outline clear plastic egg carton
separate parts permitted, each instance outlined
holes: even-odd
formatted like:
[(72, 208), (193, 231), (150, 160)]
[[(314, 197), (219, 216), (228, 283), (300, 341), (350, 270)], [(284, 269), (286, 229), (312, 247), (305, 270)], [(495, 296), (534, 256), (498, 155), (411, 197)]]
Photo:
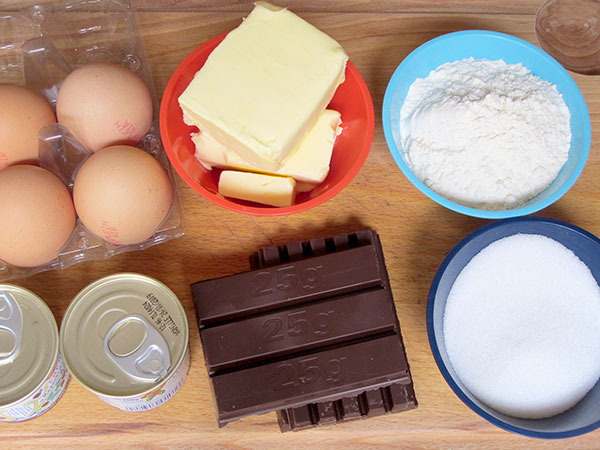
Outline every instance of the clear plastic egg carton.
[[(115, 0), (77, 0), (64, 1), (35, 5), (18, 11), (0, 15), (0, 83), (23, 84), (45, 96), (50, 103), (55, 107), (59, 87), (66, 76), (77, 67), (86, 63), (99, 61), (117, 63), (130, 69), (146, 82), (152, 94), (154, 110), (153, 125), (137, 146), (154, 156), (166, 169), (173, 187), (174, 197), (172, 206), (165, 220), (151, 238), (137, 244), (117, 246), (105, 241), (85, 228), (79, 219), (70, 239), (54, 261), (37, 267), (29, 268), (15, 267), (0, 261), (0, 281), (28, 276), (45, 270), (62, 269), (82, 261), (107, 259), (114, 255), (135, 250), (140, 250), (182, 236), (185, 231), (185, 219), (174, 176), (161, 142), (159, 130), (159, 104), (136, 25), (133, 9), (129, 1)], [(75, 173), (80, 165), (90, 154), (62, 125), (56, 124), (40, 129), (39, 154), (40, 165), (56, 174), (72, 190)]]

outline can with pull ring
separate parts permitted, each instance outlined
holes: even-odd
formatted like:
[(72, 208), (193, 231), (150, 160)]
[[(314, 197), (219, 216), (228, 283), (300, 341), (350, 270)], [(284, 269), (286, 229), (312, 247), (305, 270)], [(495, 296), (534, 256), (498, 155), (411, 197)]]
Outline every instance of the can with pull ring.
[(69, 375), (59, 351), (58, 330), (55, 319), (47, 305), (37, 296), (31, 292), (20, 287), (6, 284), (0, 284), (0, 421), (11, 422), (25, 421), (39, 416), (54, 406), (65, 390), (69, 379)]
[(126, 411), (142, 411), (154, 408), (169, 400), (179, 389), (185, 380), (189, 366), (188, 336), (189, 330), (185, 312), (179, 300), (168, 287), (156, 280), (140, 274), (125, 273), (108, 276), (92, 283), (79, 292), (67, 309), (60, 331), (60, 345), (68, 368), (73, 377), (108, 404)]

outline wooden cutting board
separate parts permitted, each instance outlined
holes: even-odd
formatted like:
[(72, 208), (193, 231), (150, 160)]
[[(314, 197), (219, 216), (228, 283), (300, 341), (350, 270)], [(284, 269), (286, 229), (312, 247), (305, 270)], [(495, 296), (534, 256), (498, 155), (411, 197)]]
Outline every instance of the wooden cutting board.
[[(337, 197), (309, 211), (286, 217), (252, 217), (223, 210), (200, 197), (177, 177), (188, 226), (186, 236), (139, 252), (126, 253), (103, 261), (81, 263), (61, 271), (52, 271), (13, 281), (39, 294), (51, 307), (59, 323), (74, 294), (90, 282), (109, 274), (133, 270), (162, 280), (179, 296), (187, 311), (190, 324), (191, 369), (182, 390), (164, 406), (144, 413), (124, 413), (107, 405), (72, 380), (60, 402), (46, 414), (26, 423), (0, 424), (0, 449), (90, 448), (314, 448), (566, 448), (599, 448), (599, 431), (565, 441), (542, 441), (511, 434), (491, 425), (466, 407), (447, 386), (434, 363), (427, 338), (425, 316), (428, 290), (436, 270), (448, 251), (463, 237), (488, 221), (463, 216), (440, 207), (415, 189), (396, 166), (386, 146), (381, 123), (381, 108), (386, 85), (397, 65), (417, 46), (441, 34), (466, 29), (485, 29), (509, 33), (535, 44), (534, 14), (543, 1), (449, 0), (441, 3), (424, 0), (342, 0), (316, 1), (280, 1), (340, 42), (368, 84), (375, 106), (375, 134), (369, 157), (356, 178)], [(352, 231), (365, 227), (374, 228), (381, 237), (419, 405), (417, 410), (372, 419), (292, 433), (280, 434), (274, 413), (242, 419), (222, 429), (217, 428), (214, 406), (194, 316), (189, 286), (193, 282), (248, 270), (247, 256), (261, 246)], [(154, 0), (136, 2), (138, 24), (159, 97), (180, 61), (203, 41), (235, 27), (251, 9), (251, 2)], [(599, 140), (594, 131), (589, 159), (578, 182), (562, 199), (538, 215), (568, 221), (598, 235), (600, 230), (600, 169)], [(597, 78), (573, 75), (587, 102), (594, 130), (600, 125), (600, 83)], [(31, 2), (1, 2), (0, 10), (9, 11)]]

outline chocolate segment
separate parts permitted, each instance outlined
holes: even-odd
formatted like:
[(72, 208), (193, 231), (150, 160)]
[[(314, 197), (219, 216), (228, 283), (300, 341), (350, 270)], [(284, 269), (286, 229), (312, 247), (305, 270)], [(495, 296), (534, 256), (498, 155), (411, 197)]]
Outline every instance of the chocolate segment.
[[(275, 258), (279, 258), (279, 253), (276, 247), (269, 247), (260, 251), (256, 257), (263, 269), (193, 284), (192, 291), (196, 304), (199, 327), (202, 328), (213, 323), (224, 322), (265, 311), (317, 300), (373, 287), (382, 286), (382, 270), (373, 247), (364, 246), (348, 250), (343, 258), (337, 253), (325, 254), (319, 258), (310, 258), (270, 267), (263, 267)], [(321, 243), (315, 243), (314, 252), (319, 253), (325, 252), (325, 246), (321, 247)]]
[[(394, 331), (395, 325), (392, 307), (382, 290), (362, 292), (354, 296), (345, 296), (329, 301), (287, 309), (252, 317), (242, 321), (236, 321), (208, 328), (203, 331), (204, 349), (208, 370), (212, 373), (233, 366), (276, 357), (285, 354), (307, 350), (389, 331)], [(379, 310), (381, 314), (369, 314), (372, 308)]]
[[(256, 366), (223, 374), (217, 374), (212, 377), (213, 391), (217, 400), (220, 422), (227, 422), (252, 414), (262, 413), (280, 409), (284, 406), (302, 405), (320, 398), (345, 396), (374, 387), (407, 380), (409, 376), (407, 364), (402, 354), (402, 349), (397, 338), (392, 335), (381, 338), (344, 346), (325, 351)], [(389, 356), (397, 352), (403, 357), (395, 358)]]
[(296, 430), (406, 410), (417, 406), (378, 236), (368, 229), (356, 233), (262, 248), (250, 257), (252, 271), (227, 277), (195, 283), (192, 288), (205, 359), (216, 401), (219, 426), (249, 415), (277, 411), (281, 431)]

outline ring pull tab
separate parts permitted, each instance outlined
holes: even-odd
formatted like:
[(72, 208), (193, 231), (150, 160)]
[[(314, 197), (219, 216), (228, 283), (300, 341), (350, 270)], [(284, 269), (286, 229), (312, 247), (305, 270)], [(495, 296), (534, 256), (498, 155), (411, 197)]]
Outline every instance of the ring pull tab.
[[(107, 333), (104, 339), (104, 349), (106, 353), (119, 367), (123, 372), (130, 376), (143, 381), (150, 381), (155, 382), (166, 376), (171, 365), (170, 355), (168, 344), (162, 335), (144, 317), (137, 315), (128, 315), (115, 322)], [(136, 350), (126, 355), (119, 355), (115, 353), (111, 349), (109, 344), (111, 339), (117, 335), (120, 328), (131, 323), (137, 323), (142, 325), (145, 331), (145, 335), (141, 343), (137, 346)]]
[(23, 325), (23, 319), (21, 310), (15, 298), (12, 294), (5, 292), (0, 292), (0, 330), (4, 330), (12, 335), (14, 339), (14, 344), (11, 350), (7, 352), (0, 352), (0, 364), (4, 364), (12, 361), (16, 356), (21, 346), (21, 341)]

